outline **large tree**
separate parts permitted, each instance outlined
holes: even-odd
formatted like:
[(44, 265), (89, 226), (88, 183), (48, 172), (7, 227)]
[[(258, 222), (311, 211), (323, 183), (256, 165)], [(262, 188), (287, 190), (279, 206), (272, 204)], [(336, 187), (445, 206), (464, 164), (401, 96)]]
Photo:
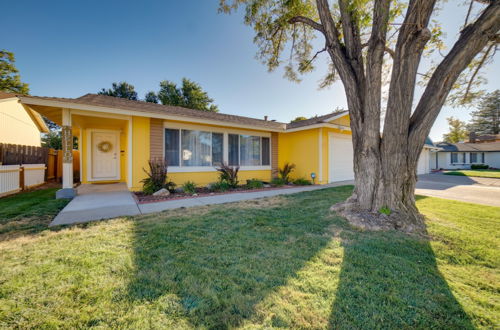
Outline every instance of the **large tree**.
[(449, 126), (449, 132), (443, 135), (443, 139), (445, 142), (452, 143), (456, 143), (462, 141), (464, 141), (468, 136), (468, 132), (466, 123), (456, 118), (452, 117), (448, 117), (447, 119)]
[(0, 50), (0, 91), (16, 93), (25, 94), (29, 94), (29, 88), (27, 83), (21, 82), (20, 75), (18, 70), (15, 66), (15, 57), (13, 53), (5, 50)]
[(157, 103), (158, 99), (163, 105), (171, 105), (206, 111), (218, 112), (218, 108), (214, 103), (213, 105), (214, 100), (208, 96), (208, 93), (204, 91), (199, 84), (186, 78), (182, 78), (182, 87), (179, 87), (173, 82), (165, 80), (160, 82), (160, 91), (155, 95), (149, 92), (148, 95), (149, 102)]
[(112, 88), (108, 89), (102, 88), (98, 93), (98, 94), (105, 95), (133, 100), (138, 100), (137, 92), (135, 91), (135, 87), (132, 85), (128, 83), (123, 81), (123, 82), (116, 83), (112, 83)]
[(490, 93), (483, 97), (481, 101), (477, 110), (472, 112), (472, 118), (470, 123), (468, 127), (470, 131), (472, 131), (478, 134), (500, 134), (500, 90), (495, 90), (494, 92)]
[[(419, 72), (419, 66), (424, 54), (436, 50), (443, 51), (440, 26), (431, 17), (436, 10), (436, 0), (339, 0), (335, 1), (321, 0), (221, 0), (220, 11), (229, 12), (245, 5), (245, 22), (256, 30), (255, 41), (259, 47), (258, 55), (272, 71), (285, 61), (285, 75), (291, 79), (298, 79), (296, 75), (312, 70), (312, 63), (322, 51), (327, 53), (331, 70), (326, 73), (326, 84), (339, 77), (343, 85), (350, 114), (354, 156), (355, 187), (350, 199), (331, 207), (357, 226), (373, 229), (397, 229), (410, 232), (424, 230), (423, 218), (416, 209), (414, 193), (417, 178), (416, 167), (425, 139), (448, 96), (461, 74), (489, 61), (475, 61), (479, 58), (489, 58), (499, 38), (497, 34), (500, 27), (500, 1), (482, 0), (470, 6), (465, 23), (451, 49), (427, 72)], [(426, 78), (421, 95), (417, 98), (415, 94), (419, 73)], [(314, 38), (319, 36), (325, 42), (313, 56)], [(384, 86), (384, 72), (389, 71), (388, 86)], [(383, 130), (381, 122), (384, 109)]]

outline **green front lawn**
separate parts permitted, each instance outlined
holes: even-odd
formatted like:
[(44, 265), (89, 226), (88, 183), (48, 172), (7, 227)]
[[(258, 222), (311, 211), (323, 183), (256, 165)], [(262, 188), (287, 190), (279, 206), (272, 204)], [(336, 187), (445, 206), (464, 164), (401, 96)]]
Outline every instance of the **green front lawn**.
[(329, 205), (347, 198), (352, 188), (347, 186), (261, 200), (181, 210), (102, 222), (27, 235), (0, 241), (0, 328), (88, 328), (273, 328), (451, 328), (496, 327), (499, 323), (499, 260), (500, 208), (422, 197), (418, 201), (419, 209), (428, 216), (429, 240), (391, 232), (362, 232), (349, 227), (346, 222), (328, 211)]
[(444, 174), (449, 175), (465, 176), (474, 177), (496, 178), (500, 178), (500, 170), (490, 169), (486, 169), (482, 170), (461, 170), (449, 171), (445, 171)]
[(25, 234), (34, 233), (45, 230), (53, 218), (68, 202), (67, 200), (55, 200), (55, 193), (58, 188), (51, 188), (49, 189), (43, 189), (26, 192), (6, 197), (0, 198), (0, 240), (13, 236), (20, 236)]

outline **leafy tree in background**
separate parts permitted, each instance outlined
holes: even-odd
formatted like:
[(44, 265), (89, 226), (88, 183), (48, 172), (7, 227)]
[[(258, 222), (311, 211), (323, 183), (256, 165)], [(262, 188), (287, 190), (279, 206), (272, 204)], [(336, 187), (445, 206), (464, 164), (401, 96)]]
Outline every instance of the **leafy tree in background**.
[(146, 93), (144, 101), (146, 102), (153, 103), (159, 103), (159, 101), (158, 97), (155, 92), (151, 91), (147, 92), (149, 93)]
[(447, 119), (449, 126), (449, 133), (447, 133), (443, 135), (443, 139), (445, 142), (452, 143), (458, 143), (458, 142), (466, 140), (468, 136), (468, 132), (466, 123), (456, 118), (452, 117), (448, 117)]
[(160, 102), (165, 105), (171, 105), (206, 111), (218, 112), (218, 108), (214, 103), (213, 105), (214, 100), (208, 96), (207, 92), (203, 91), (202, 87), (198, 84), (186, 78), (182, 78), (182, 85), (180, 88), (173, 82), (165, 80), (160, 83), (160, 89), (157, 95)]
[(108, 89), (102, 88), (98, 93), (98, 94), (111, 96), (128, 99), (131, 100), (138, 100), (137, 92), (135, 90), (134, 86), (123, 81), (123, 82), (116, 83), (112, 83), (112, 88)]
[(14, 65), (15, 61), (15, 57), (13, 53), (5, 50), (0, 50), (0, 91), (15, 93), (24, 94), (29, 94), (29, 88), (27, 83), (22, 83), (18, 69)]
[[(329, 64), (321, 87), (327, 86), (339, 79), (343, 85), (349, 110), (354, 153), (355, 188), (352, 195), (344, 202), (335, 205), (331, 208), (356, 226), (371, 229), (396, 229), (409, 232), (425, 232), (425, 224), (415, 204), (415, 187), (417, 179), (417, 162), (427, 136), (451, 91), (464, 91), (457, 96), (464, 102), (470, 102), (474, 95), (475, 82), (481, 83), (479, 70), (490, 62), (499, 39), (500, 19), (500, 0), (469, 1), (469, 6), (464, 11), (465, 22), (459, 31), (449, 33), (458, 37), (449, 51), (445, 52), (442, 29), (439, 23), (437, 0), (288, 0), (220, 0), (220, 11), (230, 13), (244, 6), (244, 22), (255, 30), (254, 41), (259, 48), (257, 57), (272, 71), (283, 65), (286, 78), (299, 82), (300, 75), (314, 70), (314, 61), (324, 53)], [(315, 52), (313, 40), (319, 37), (323, 43)], [(424, 57), (429, 57), (428, 65), (420, 65)], [(422, 93), (414, 93), (418, 86), (422, 87)], [(425, 72), (418, 72), (421, 67), (430, 68)], [(470, 82), (462, 85), (463, 77)]]
[(300, 121), (304, 120), (307, 120), (307, 118), (302, 116), (298, 116), (300, 117), (297, 117), (290, 122), (293, 122), (291, 123)]
[(472, 132), (479, 134), (500, 134), (500, 90), (495, 90), (494, 92), (490, 93), (483, 97), (479, 105), (478, 110), (472, 112), (472, 118), (468, 128)]

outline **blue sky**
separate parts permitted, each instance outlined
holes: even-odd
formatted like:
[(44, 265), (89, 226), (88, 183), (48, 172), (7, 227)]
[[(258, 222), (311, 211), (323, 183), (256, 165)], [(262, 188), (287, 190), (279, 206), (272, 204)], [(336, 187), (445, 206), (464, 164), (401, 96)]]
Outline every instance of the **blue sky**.
[[(10, 14), (2, 16), (2, 24), (9, 27), (9, 32), (1, 35), (1, 47), (15, 53), (18, 68), (24, 81), (29, 83), (32, 95), (67, 97), (75, 97), (107, 87), (116, 81), (126, 81), (133, 84), (141, 97), (149, 90), (157, 90), (159, 82), (164, 79), (180, 82), (183, 77), (187, 77), (201, 84), (215, 100), (221, 112), (261, 118), (268, 114), (273, 119), (286, 122), (298, 116), (311, 116), (324, 114), (346, 105), (343, 88), (339, 83), (326, 90), (318, 90), (317, 86), (324, 74), (326, 60), (320, 58), (316, 72), (306, 75), (300, 85), (282, 78), (282, 71), (268, 73), (266, 67), (255, 59), (256, 47), (253, 43), (253, 31), (242, 23), (242, 14), (225, 15), (217, 13), (218, 0), (154, 1), (94, 1), (30, 1), (20, 0), (3, 3), (2, 8)], [(455, 40), (457, 28), (463, 23), (465, 9), (450, 1), (440, 15), (449, 40)], [(432, 130), (431, 137), (438, 141), (447, 129), (446, 117), (452, 115), (468, 121), (470, 109), (458, 109), (444, 108)], [(499, 66), (498, 61), (488, 68), (488, 90), (500, 88)]]

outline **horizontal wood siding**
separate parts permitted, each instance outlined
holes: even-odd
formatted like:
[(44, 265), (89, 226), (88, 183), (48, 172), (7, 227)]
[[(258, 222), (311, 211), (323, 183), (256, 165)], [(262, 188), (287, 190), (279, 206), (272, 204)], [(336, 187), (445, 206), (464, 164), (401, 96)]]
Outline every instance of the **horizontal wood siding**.
[(278, 177), (278, 133), (272, 131), (271, 136), (271, 173), (273, 178)]
[(163, 159), (163, 137), (164, 139), (163, 130), (163, 119), (151, 118), (150, 127), (150, 160), (157, 159)]

